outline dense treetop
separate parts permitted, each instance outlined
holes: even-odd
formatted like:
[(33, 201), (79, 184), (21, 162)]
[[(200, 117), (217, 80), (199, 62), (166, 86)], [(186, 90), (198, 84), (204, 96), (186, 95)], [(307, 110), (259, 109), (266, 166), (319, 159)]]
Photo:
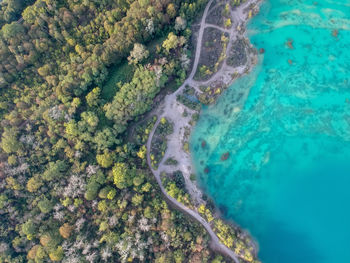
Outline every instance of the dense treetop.
[[(67, 0), (3, 0), (0, 4), (0, 135), (0, 262), (45, 262), (52, 261), (75, 262), (185, 262), (222, 261), (208, 249), (208, 237), (203, 229), (196, 224), (190, 222), (179, 213), (171, 210), (161, 197), (145, 161), (145, 142), (153, 121), (145, 122), (134, 131), (129, 130), (130, 123), (135, 122), (139, 116), (149, 111), (157, 94), (166, 88), (184, 80), (189, 63), (189, 39), (191, 32), (189, 26), (193, 18), (206, 4), (206, 0), (77, 0), (73, 1)], [(107, 79), (117, 79), (112, 88), (107, 90)]]

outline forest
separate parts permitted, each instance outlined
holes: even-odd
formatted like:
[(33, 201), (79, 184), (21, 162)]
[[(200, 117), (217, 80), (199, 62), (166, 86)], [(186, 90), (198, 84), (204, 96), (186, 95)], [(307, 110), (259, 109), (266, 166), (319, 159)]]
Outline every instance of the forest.
[[(185, 79), (191, 56), (191, 23), (206, 5), (206, 0), (59, 0), (3, 0), (0, 4), (0, 135), (0, 262), (220, 262), (224, 262), (222, 257), (213, 253), (209, 248), (209, 238), (203, 228), (169, 207), (162, 197), (145, 160), (145, 144), (150, 127), (141, 127), (129, 136), (131, 124), (136, 123), (142, 115), (150, 110), (156, 96), (166, 89), (175, 88)], [(111, 78), (119, 81), (110, 83)]]

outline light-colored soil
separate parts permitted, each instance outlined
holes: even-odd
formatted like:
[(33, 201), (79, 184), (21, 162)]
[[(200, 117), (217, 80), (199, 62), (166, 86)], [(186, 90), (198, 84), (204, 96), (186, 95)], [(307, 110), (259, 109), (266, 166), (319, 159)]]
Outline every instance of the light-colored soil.
[[(158, 119), (149, 135), (147, 143), (147, 162), (163, 194), (168, 201), (178, 209), (192, 217), (204, 226), (211, 238), (212, 242), (212, 248), (230, 258), (236, 263), (240, 262), (238, 255), (221, 243), (211, 226), (198, 212), (190, 209), (175, 199), (168, 195), (160, 179), (160, 174), (164, 172), (169, 174), (178, 170), (182, 172), (185, 180), (187, 190), (196, 206), (204, 202), (202, 198), (202, 194), (195, 183), (190, 180), (191, 173), (194, 173), (190, 156), (188, 152), (183, 149), (183, 145), (188, 139), (185, 131), (191, 129), (191, 123), (192, 115), (197, 112), (183, 105), (176, 100), (177, 95), (181, 94), (187, 85), (193, 87), (200, 94), (199, 86), (203, 86), (216, 85), (220, 83), (224, 86), (230, 85), (233, 81), (232, 74), (238, 76), (248, 72), (257, 61), (256, 55), (252, 47), (248, 48), (251, 52), (247, 54), (247, 60), (245, 64), (238, 67), (232, 67), (227, 64), (225, 59), (222, 66), (209, 80), (202, 82), (192, 80), (195, 74), (199, 63), (204, 30), (209, 27), (215, 27), (205, 22), (208, 14), (213, 6), (213, 0), (210, 0), (206, 7), (201, 20), (197, 40), (196, 50), (192, 70), (188, 77), (178, 90), (171, 94), (166, 96), (158, 108), (153, 111), (151, 115), (157, 115)], [(229, 34), (229, 40), (226, 51), (226, 58), (229, 54), (233, 43), (239, 38), (245, 38), (244, 32), (245, 24), (248, 19), (248, 10), (257, 9), (260, 0), (248, 0), (231, 11), (231, 16), (232, 26), (230, 30), (216, 26), (215, 28)], [(167, 149), (164, 156), (157, 169), (154, 169), (151, 164), (150, 152), (152, 139), (156, 129), (162, 117), (164, 117), (174, 124), (174, 132), (167, 137)], [(178, 164), (169, 166), (164, 163), (170, 157), (178, 161)], [(187, 116), (183, 115), (186, 110)]]

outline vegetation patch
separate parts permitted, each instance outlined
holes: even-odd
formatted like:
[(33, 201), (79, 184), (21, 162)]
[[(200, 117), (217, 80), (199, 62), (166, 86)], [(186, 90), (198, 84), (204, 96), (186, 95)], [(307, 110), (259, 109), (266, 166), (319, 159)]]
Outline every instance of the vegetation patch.
[(131, 130), (130, 141), (138, 145), (145, 145), (149, 136), (149, 134), (157, 120), (157, 116), (153, 116), (141, 122), (136, 125), (134, 130)]
[(223, 33), (219, 30), (214, 28), (209, 27), (204, 30), (203, 38), (202, 42), (201, 53), (197, 70), (194, 78), (199, 81), (207, 80), (221, 67), (222, 63), (226, 56), (226, 50), (228, 39), (228, 33)]
[(181, 103), (187, 107), (194, 110), (199, 111), (201, 107), (200, 103), (196, 95), (195, 90), (193, 87), (186, 86), (182, 94), (178, 95), (177, 96), (177, 101)]
[(231, 226), (220, 219), (214, 219), (213, 226), (214, 226), (214, 230), (217, 235), (222, 243), (226, 245), (227, 247), (232, 249), (240, 258), (246, 262), (253, 262), (254, 258), (254, 247), (252, 246), (250, 238), (237, 227)]
[(192, 118), (190, 122), (190, 124), (191, 126), (195, 124), (199, 119), (200, 116), (199, 113), (194, 113), (192, 116)]
[(158, 167), (159, 162), (161, 161), (164, 155), (167, 148), (167, 136), (173, 133), (173, 123), (169, 122), (166, 118), (161, 119), (152, 139), (150, 155), (151, 159), (152, 165), (154, 168)]
[(236, 41), (232, 43), (232, 46), (230, 52), (229, 50), (229, 55), (226, 61), (227, 61), (227, 65), (234, 67), (242, 66), (246, 64), (248, 59), (247, 57), (246, 46), (247, 44), (245, 40), (243, 39), (237, 39)]
[[(127, 60), (127, 59), (123, 60), (120, 64), (114, 65), (110, 67), (108, 75), (107, 80), (102, 86), (102, 92), (101, 97), (108, 102), (112, 100), (114, 96), (119, 89), (119, 86), (131, 81), (135, 69), (134, 65), (141, 61), (134, 58), (133, 60), (131, 59)], [(161, 46), (162, 42), (165, 40), (166, 36), (155, 39), (147, 44), (147, 49), (141, 50), (142, 54), (148, 54), (143, 59), (145, 63), (151, 63), (157, 56), (157, 47)]]
[(111, 67), (109, 71), (108, 77), (106, 82), (103, 84), (102, 89), (101, 98), (107, 101), (111, 101), (119, 89), (117, 84), (120, 83), (121, 85), (127, 82), (131, 81), (133, 75), (134, 69), (135, 68), (131, 65), (126, 62), (128, 61), (123, 61), (122, 63)]
[[(225, 1), (225, 2), (212, 9), (206, 19), (206, 23), (216, 25), (220, 27), (225, 27), (229, 28), (230, 27), (231, 27), (230, 13), (230, 7), (229, 3)], [(230, 25), (229, 27), (227, 27), (227, 26), (229, 23)]]
[(0, 28), (1, 28), (6, 24), (17, 21), (21, 19), (21, 14), (26, 7), (33, 4), (36, 0), (19, 0), (21, 1), (15, 0), (4, 0), (0, 1)]
[(211, 199), (209, 199), (206, 204), (201, 204), (197, 209), (198, 213), (211, 225), (214, 231), (222, 243), (232, 250), (245, 262), (254, 262), (254, 256), (256, 252), (253, 245), (252, 246), (252, 241), (239, 227), (235, 226), (228, 222), (225, 222), (214, 215), (214, 211), (215, 207), (213, 204)]
[[(182, 143), (183, 145), (183, 150), (188, 153), (189, 153), (190, 149), (189, 138), (191, 132), (191, 128), (189, 126), (185, 126), (187, 127), (184, 127), (184, 134)], [(192, 125), (191, 122), (190, 124)]]
[(213, 83), (209, 86), (201, 86), (200, 88), (202, 92), (199, 96), (199, 98), (200, 102), (207, 105), (210, 104), (214, 103), (218, 97), (223, 91), (226, 87), (227, 86), (224, 86), (222, 82), (217, 82)]
[(178, 161), (177, 160), (170, 157), (171, 158), (169, 158), (165, 161), (165, 165), (177, 165), (178, 163)]
[(162, 173), (161, 175), (161, 179), (164, 186), (167, 192), (170, 196), (174, 198), (181, 203), (182, 203), (191, 209), (195, 208), (193, 204), (191, 203), (191, 199), (187, 191), (184, 178), (183, 175), (181, 171), (176, 171), (170, 174)]
[(197, 181), (196, 180), (196, 175), (195, 174), (191, 174), (190, 176), (190, 180), (193, 182)]

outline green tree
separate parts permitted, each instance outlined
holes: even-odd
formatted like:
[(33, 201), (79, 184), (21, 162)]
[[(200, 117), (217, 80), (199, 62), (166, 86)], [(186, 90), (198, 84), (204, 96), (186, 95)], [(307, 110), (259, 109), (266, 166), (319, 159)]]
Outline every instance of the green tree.
[(123, 189), (130, 186), (132, 182), (133, 174), (132, 169), (131, 171), (126, 163), (116, 163), (113, 168), (112, 173), (113, 173), (114, 183), (119, 189)]
[(32, 24), (35, 22), (37, 15), (35, 11), (35, 6), (30, 6), (28, 7), (24, 10), (22, 15), (24, 20), (29, 23)]
[(105, 150), (103, 154), (98, 154), (96, 157), (96, 159), (99, 165), (104, 168), (109, 168), (113, 163), (115, 154), (106, 150)]
[(52, 261), (61, 261), (63, 259), (64, 253), (63, 249), (60, 245), (58, 248), (49, 253), (49, 256)]
[(43, 199), (38, 202), (38, 206), (41, 212), (44, 213), (48, 213), (52, 210), (53, 204), (52, 206), (52, 202), (50, 202), (45, 196)]
[(49, 64), (45, 64), (45, 65), (39, 68), (38, 69), (39, 76), (40, 75), (44, 77), (48, 76), (50, 72), (50, 68), (51, 69)]
[(173, 3), (170, 3), (167, 7), (167, 14), (172, 18), (174, 18), (176, 15), (176, 9)]
[(144, 216), (149, 219), (152, 219), (154, 216), (154, 212), (153, 212), (151, 207), (149, 206), (147, 206), (144, 210)]
[(25, 29), (22, 24), (20, 24), (16, 22), (12, 22), (11, 24), (5, 24), (2, 28), (3, 37), (7, 40), (9, 40), (13, 38), (18, 37), (25, 33)]
[(18, 131), (14, 128), (5, 128), (3, 133), (2, 136), (1, 144), (0, 144), (3, 150), (7, 153), (14, 153), (16, 152), (23, 147), (21, 143), (19, 141), (17, 137), (18, 135)]
[(102, 188), (99, 193), (100, 194), (98, 194), (100, 198), (105, 199), (107, 198), (108, 194), (112, 189), (113, 191), (113, 187), (109, 186), (105, 186), (107, 187)]
[(99, 202), (98, 205), (98, 210), (102, 212), (108, 211), (107, 210), (108, 206), (106, 200), (103, 200)]
[(132, 203), (136, 206), (138, 206), (142, 204), (144, 197), (144, 196), (139, 194), (135, 194), (132, 198)]
[(213, 259), (211, 263), (223, 263), (224, 261), (223, 262), (223, 257), (219, 255), (217, 256)]
[(72, 104), (71, 103), (72, 107), (77, 108), (81, 105), (81, 101), (80, 98), (76, 97), (74, 99), (73, 97)]
[(87, 112), (83, 112), (81, 115), (83, 121), (87, 123), (88, 127), (95, 128), (98, 124), (99, 120), (97, 116), (94, 112), (88, 111)]
[(103, 151), (108, 148), (112, 147), (114, 144), (118, 144), (120, 141), (116, 138), (116, 134), (114, 134), (114, 130), (111, 128), (107, 127), (102, 130), (97, 132), (94, 138), (94, 142), (96, 143), (97, 149)]
[(100, 88), (97, 87), (92, 90), (92, 91), (87, 94), (85, 98), (86, 98), (87, 105), (91, 107), (98, 106), (99, 102), (99, 99), (101, 92)]
[(149, 109), (153, 101), (153, 99), (158, 93), (160, 89), (164, 84), (167, 78), (162, 74), (161, 70), (156, 72), (139, 66), (135, 71), (132, 81), (121, 86), (119, 91), (116, 94), (112, 102), (105, 105), (104, 109), (106, 112), (106, 117), (114, 120), (115, 124), (114, 127), (117, 134), (122, 133), (126, 129), (128, 121), (145, 112)]
[(143, 174), (139, 174), (137, 175), (133, 178), (133, 182), (134, 186), (138, 187), (139, 186), (144, 182), (144, 176)]
[(111, 200), (115, 198), (113, 197), (115, 197), (117, 193), (116, 188), (115, 190), (114, 188), (110, 190), (107, 195), (107, 199)]
[(4, 194), (0, 194), (0, 209), (3, 209), (7, 203), (8, 199), (6, 195)]
[(24, 223), (21, 228), (23, 233), (24, 234), (26, 235), (28, 240), (32, 240), (36, 231), (36, 227), (32, 220), (30, 219)]
[(176, 36), (173, 32), (170, 32), (168, 35), (167, 39), (164, 40), (162, 46), (167, 52), (168, 52), (173, 49), (175, 49), (180, 46), (182, 46), (186, 43), (186, 39), (182, 36), (180, 37)]
[(69, 138), (77, 137), (79, 133), (78, 127), (77, 123), (73, 120), (72, 120), (65, 124), (66, 129), (65, 130), (65, 131)]
[(180, 250), (176, 250), (174, 253), (174, 257), (175, 263), (180, 263), (184, 262), (185, 258), (183, 252)]
[(225, 20), (225, 26), (226, 28), (230, 28), (232, 24), (231, 19), (229, 18)]
[(8, 158), (8, 164), (12, 166), (16, 165), (17, 163), (17, 159), (15, 155), (10, 155)]
[(87, 185), (85, 194), (84, 195), (85, 199), (90, 201), (95, 199), (97, 196), (98, 191), (100, 187), (100, 184), (94, 181), (92, 181)]
[(47, 181), (50, 181), (56, 179), (56, 180), (61, 178), (61, 177), (68, 167), (65, 161), (59, 160), (55, 161), (57, 162), (50, 162), (47, 169), (46, 169), (42, 175), (42, 178)]

